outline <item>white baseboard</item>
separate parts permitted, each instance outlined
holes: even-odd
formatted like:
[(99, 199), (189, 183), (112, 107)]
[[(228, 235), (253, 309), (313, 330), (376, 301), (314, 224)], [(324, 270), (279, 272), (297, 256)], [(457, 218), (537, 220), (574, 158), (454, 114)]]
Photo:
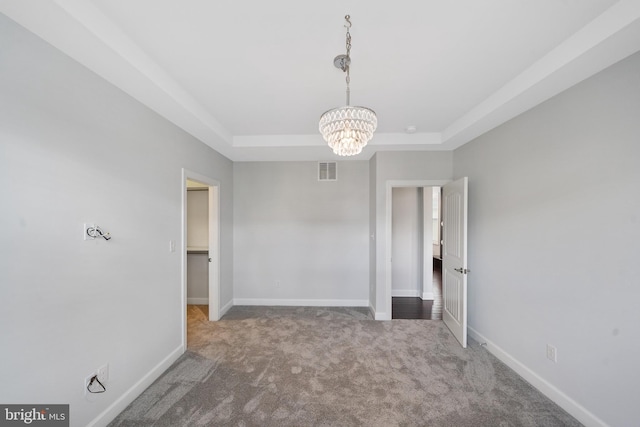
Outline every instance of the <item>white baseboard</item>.
[(406, 289), (408, 290), (395, 289), (397, 290), (392, 290), (392, 297), (420, 297), (420, 291), (418, 290)]
[(384, 312), (376, 312), (374, 315), (374, 319), (377, 320), (384, 321), (388, 320), (392, 320), (390, 315), (388, 313)]
[(608, 427), (607, 424), (574, 400), (561, 391), (552, 384), (541, 377), (536, 373), (478, 332), (472, 328), (468, 326), (468, 335), (480, 343), (486, 343), (487, 350), (512, 369), (519, 375), (554, 402), (587, 427)]
[(209, 305), (209, 298), (199, 298), (193, 297), (191, 298), (187, 298), (187, 304), (192, 305)]
[(180, 345), (145, 375), (121, 396), (87, 425), (94, 427), (99, 427), (106, 426), (118, 415), (146, 389), (180, 357), (185, 351), (184, 347)]
[(243, 305), (266, 306), (305, 306), (328, 307), (369, 307), (369, 300), (335, 300), (313, 299), (266, 299), (244, 298), (233, 298), (233, 305)]
[(222, 307), (220, 309), (220, 317), (224, 316), (233, 306), (234, 304), (234, 300), (232, 299), (226, 304)]
[(434, 300), (435, 296), (434, 296), (433, 292), (426, 292), (425, 294), (424, 292), (421, 298), (423, 300)]
[(391, 316), (388, 313), (384, 312), (376, 312), (374, 306), (370, 304), (369, 307), (370, 312), (371, 312), (374, 319), (375, 320), (382, 320), (380, 321), (387, 320), (391, 320)]
[(375, 319), (376, 312), (374, 306), (371, 304), (369, 304), (369, 311), (372, 317)]

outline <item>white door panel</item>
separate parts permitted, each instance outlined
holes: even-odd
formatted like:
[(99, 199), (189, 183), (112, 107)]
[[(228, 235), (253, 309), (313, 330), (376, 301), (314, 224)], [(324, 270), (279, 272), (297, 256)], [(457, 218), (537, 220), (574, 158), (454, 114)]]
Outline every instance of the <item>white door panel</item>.
[(467, 345), (467, 215), (468, 179), (465, 177), (443, 186), (442, 207), (443, 211), (443, 321), (465, 349)]

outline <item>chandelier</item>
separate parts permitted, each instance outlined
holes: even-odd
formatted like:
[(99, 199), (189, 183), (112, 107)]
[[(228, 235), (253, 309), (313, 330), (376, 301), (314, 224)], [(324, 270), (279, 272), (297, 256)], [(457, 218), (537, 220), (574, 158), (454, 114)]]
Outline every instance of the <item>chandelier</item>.
[(376, 113), (369, 108), (357, 106), (350, 106), (350, 64), (351, 36), (349, 31), (351, 27), (350, 16), (346, 14), (346, 55), (337, 55), (334, 60), (334, 65), (346, 73), (346, 106), (332, 109), (322, 114), (319, 124), (319, 129), (321, 134), (335, 154), (342, 156), (350, 156), (359, 154), (372, 137), (377, 125)]

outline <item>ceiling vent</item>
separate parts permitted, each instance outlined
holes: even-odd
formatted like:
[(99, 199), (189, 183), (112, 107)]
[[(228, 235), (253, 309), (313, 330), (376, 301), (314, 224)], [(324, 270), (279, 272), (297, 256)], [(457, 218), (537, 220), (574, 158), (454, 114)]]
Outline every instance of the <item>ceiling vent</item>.
[(337, 181), (337, 162), (318, 162), (318, 181)]

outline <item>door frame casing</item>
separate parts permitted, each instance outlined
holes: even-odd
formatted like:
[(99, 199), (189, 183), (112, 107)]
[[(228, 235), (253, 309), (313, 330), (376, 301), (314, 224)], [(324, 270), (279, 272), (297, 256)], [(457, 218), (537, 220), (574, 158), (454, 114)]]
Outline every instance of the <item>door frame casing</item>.
[(220, 308), (220, 182), (207, 176), (182, 167), (181, 182), (182, 201), (181, 218), (182, 227), (181, 238), (181, 304), (182, 340), (184, 352), (187, 348), (187, 323), (186, 318), (187, 296), (187, 180), (197, 181), (208, 186), (208, 195), (209, 253), (211, 260), (208, 267), (214, 270), (214, 274), (208, 274), (209, 320), (219, 320)]
[(388, 318), (379, 320), (392, 320), (392, 209), (393, 205), (392, 200), (392, 192), (393, 188), (402, 187), (408, 187), (412, 188), (423, 187), (443, 186), (453, 180), (448, 179), (444, 180), (386, 180), (385, 211), (385, 273), (385, 308)]

